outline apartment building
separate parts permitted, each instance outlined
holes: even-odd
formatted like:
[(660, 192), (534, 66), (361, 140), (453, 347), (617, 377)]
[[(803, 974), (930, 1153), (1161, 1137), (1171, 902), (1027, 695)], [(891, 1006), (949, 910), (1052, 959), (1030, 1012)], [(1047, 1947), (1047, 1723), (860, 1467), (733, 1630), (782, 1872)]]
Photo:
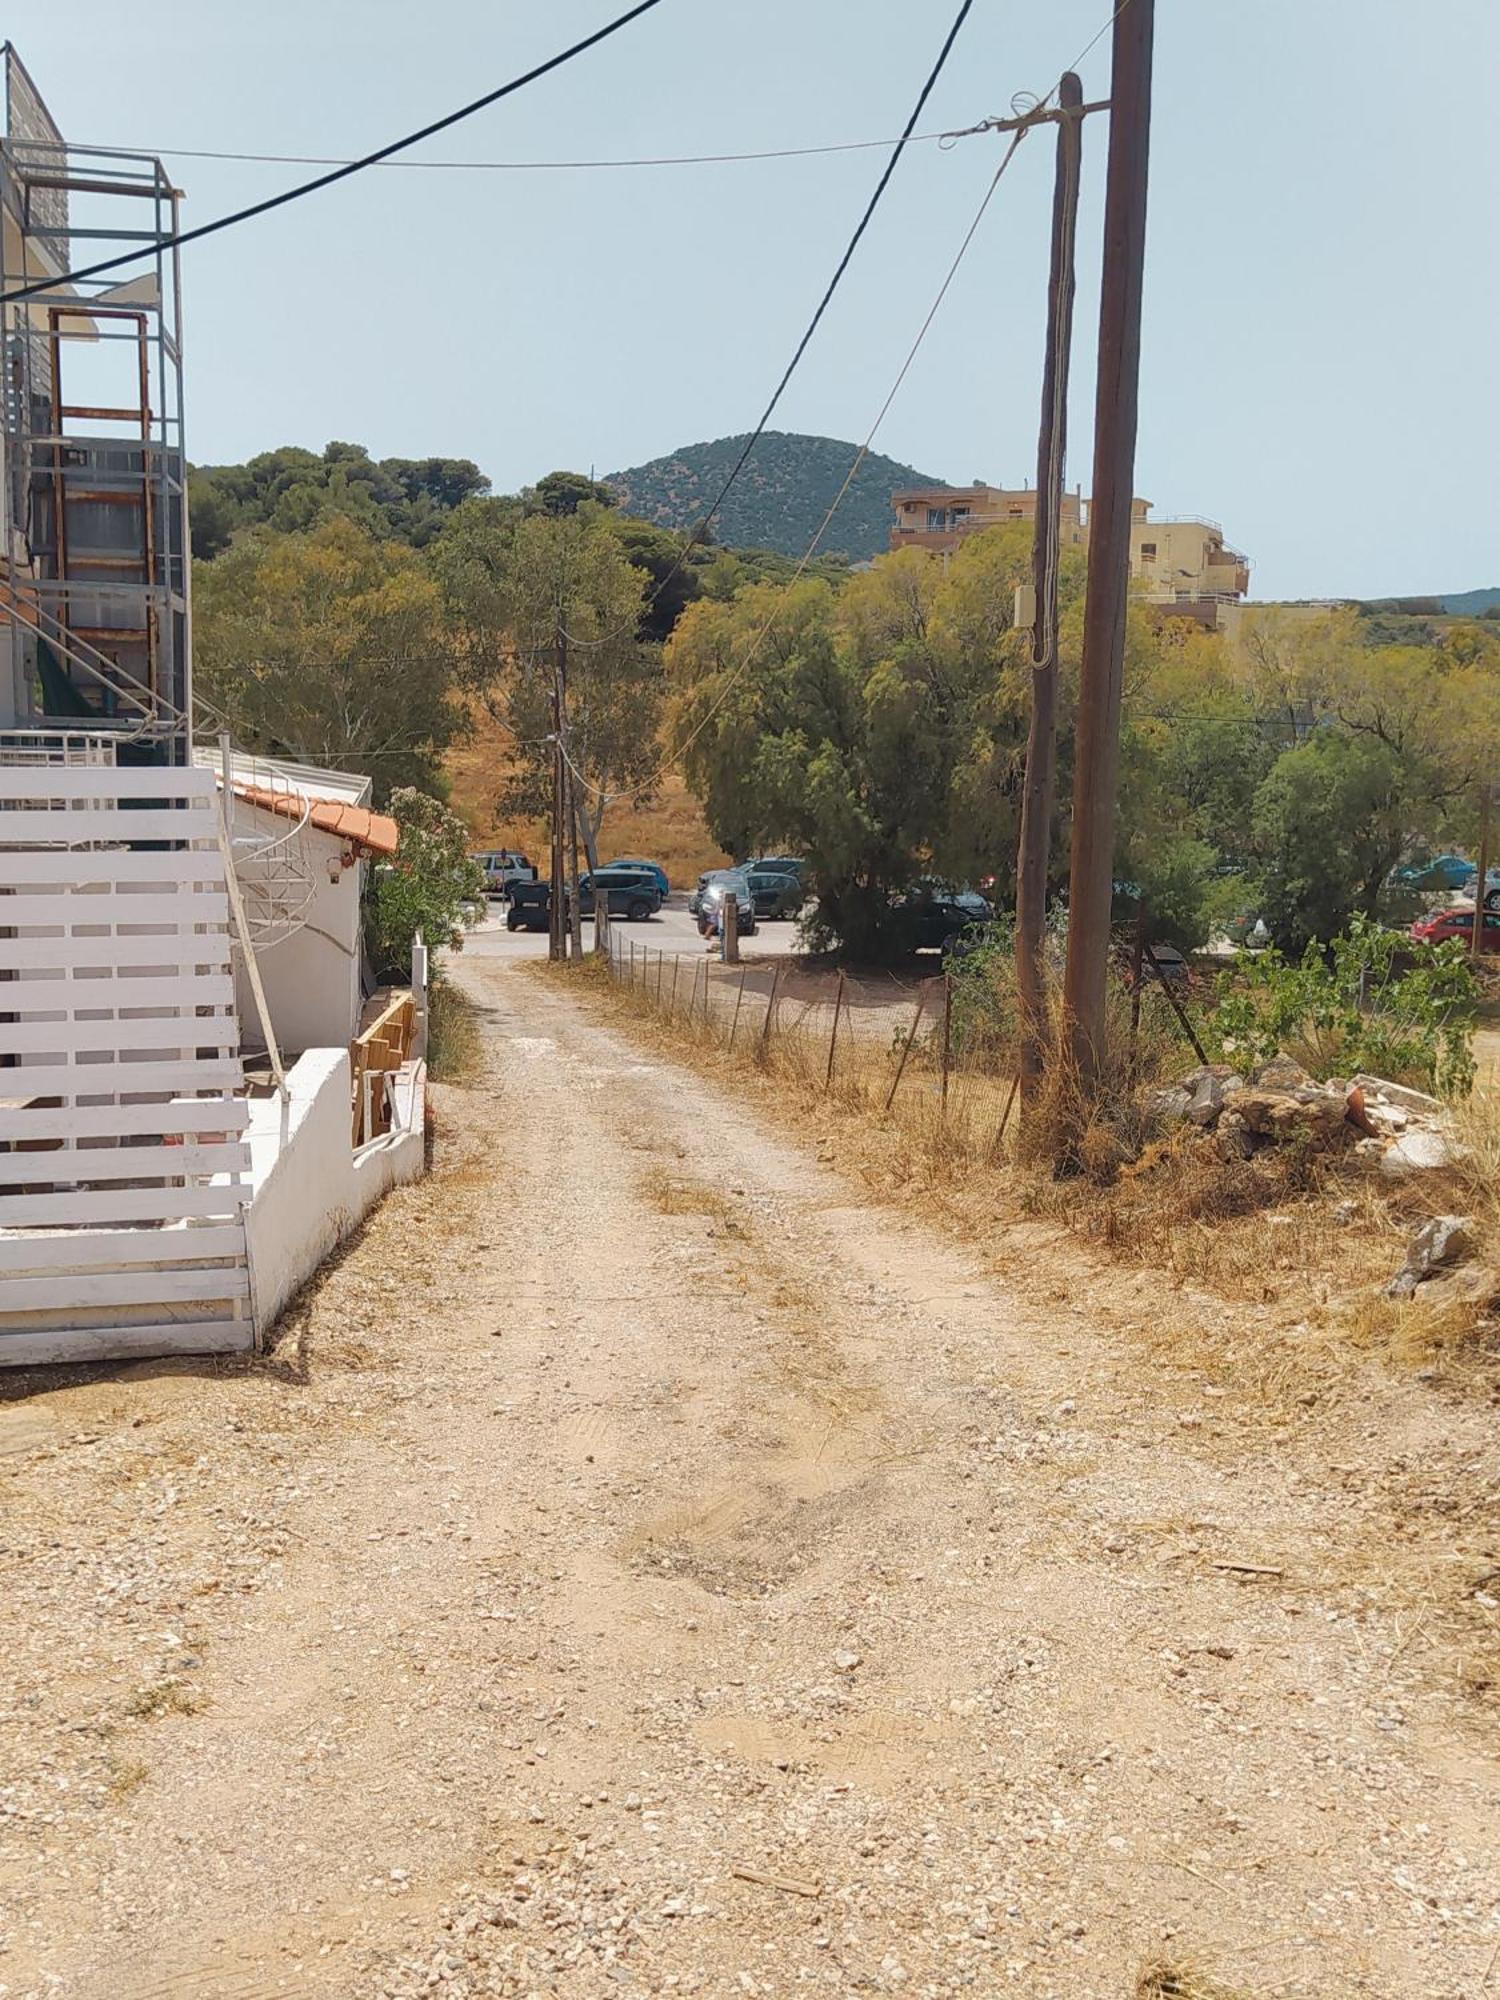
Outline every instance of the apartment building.
[[(1211, 627), (1221, 622), (1221, 608), (1238, 604), (1249, 593), (1249, 560), (1226, 543), (1220, 523), (1189, 514), (1155, 519), (1149, 501), (1138, 497), (1132, 503), (1130, 564), (1142, 596), (1166, 615), (1189, 616)], [(1005, 489), (978, 482), (963, 488), (933, 487), (903, 490), (894, 494), (890, 549), (919, 548), (939, 553), (951, 552), (971, 535), (1006, 523), (1029, 526), (1035, 521), (1037, 492), (1035, 488)], [(1089, 510), (1077, 488), (1063, 495), (1060, 513), (1062, 546), (1087, 547)]]

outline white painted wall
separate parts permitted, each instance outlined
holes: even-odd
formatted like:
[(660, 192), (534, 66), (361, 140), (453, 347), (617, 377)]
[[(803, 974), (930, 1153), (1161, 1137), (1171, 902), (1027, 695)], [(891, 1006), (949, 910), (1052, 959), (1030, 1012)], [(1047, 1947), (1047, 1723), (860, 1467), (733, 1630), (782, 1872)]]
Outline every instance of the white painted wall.
[[(325, 1050), (347, 1044), (357, 1032), (362, 1001), (359, 944), (361, 888), (365, 862), (331, 873), (342, 852), (343, 842), (308, 825), (301, 836), (311, 863), (313, 894), (302, 928), (257, 950), (258, 963), (277, 1040), (284, 1057), (315, 1049)], [(288, 822), (236, 797), (234, 821), (236, 839), (263, 840), (286, 830)], [(240, 957), (236, 953), (236, 993), (240, 1017), (248, 1041), (259, 1042), (258, 1018)]]
[(310, 1050), (295, 1063), (288, 1074), (290, 1101), (284, 1111), (279, 1097), (255, 1100), (250, 1130), (252, 1198), (247, 1217), (253, 1308), (258, 1339), (263, 1340), (294, 1293), (392, 1186), (418, 1178), (424, 1170), (425, 1064), (410, 1064), (396, 1076), (396, 1129), (354, 1152), (351, 1141), (351, 1070), (347, 1047)]

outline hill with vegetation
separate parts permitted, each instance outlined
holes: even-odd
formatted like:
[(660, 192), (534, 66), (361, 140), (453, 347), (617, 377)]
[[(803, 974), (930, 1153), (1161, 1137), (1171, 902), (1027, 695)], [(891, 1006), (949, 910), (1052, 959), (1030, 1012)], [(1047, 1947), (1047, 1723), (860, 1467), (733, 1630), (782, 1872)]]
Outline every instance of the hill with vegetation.
[[(813, 435), (768, 431), (761, 437), (712, 527), (715, 540), (730, 547), (762, 549), (800, 557), (845, 481), (858, 447), (846, 441)], [(687, 446), (651, 462), (608, 475), (604, 481), (625, 511), (673, 531), (690, 531), (709, 511), (743, 450), (748, 433)], [(821, 545), (858, 561), (879, 554), (888, 547), (892, 492), (904, 487), (944, 484), (915, 468), (876, 452), (866, 456)]]

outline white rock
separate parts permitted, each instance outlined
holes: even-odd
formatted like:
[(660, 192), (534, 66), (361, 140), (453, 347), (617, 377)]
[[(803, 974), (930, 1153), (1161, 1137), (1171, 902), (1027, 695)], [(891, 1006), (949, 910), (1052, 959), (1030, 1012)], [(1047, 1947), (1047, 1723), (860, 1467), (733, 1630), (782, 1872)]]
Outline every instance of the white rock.
[(1396, 1139), (1381, 1159), (1381, 1171), (1396, 1177), (1409, 1172), (1440, 1169), (1453, 1163), (1457, 1156), (1453, 1145), (1441, 1132), (1419, 1127), (1408, 1131)]

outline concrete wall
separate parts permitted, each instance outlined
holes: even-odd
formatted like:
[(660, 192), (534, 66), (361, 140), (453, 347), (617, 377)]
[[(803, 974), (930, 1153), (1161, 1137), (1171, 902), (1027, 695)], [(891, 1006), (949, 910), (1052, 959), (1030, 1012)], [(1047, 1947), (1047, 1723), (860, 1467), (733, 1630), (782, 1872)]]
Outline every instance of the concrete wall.
[(305, 1053), (289, 1072), (290, 1101), (284, 1111), (279, 1097), (255, 1101), (250, 1129), (252, 1197), (246, 1218), (256, 1338), (263, 1341), (295, 1292), (392, 1186), (419, 1178), (424, 1168), (425, 1064), (409, 1064), (395, 1078), (396, 1118), (392, 1133), (355, 1151), (351, 1141), (351, 1071), (347, 1048), (320, 1048)]
[[(341, 867), (342, 841), (309, 825), (300, 836), (311, 869), (312, 893), (301, 928), (258, 949), (257, 961), (282, 1055), (345, 1045), (357, 1031), (362, 1001), (359, 946), (361, 885), (365, 863)], [(233, 824), (237, 840), (264, 840), (286, 833), (289, 823), (237, 797)], [(259, 1041), (259, 1023), (244, 970), (236, 953), (236, 992), (239, 1012), (248, 1040)], [(242, 868), (254, 912), (252, 885), (258, 864), (251, 854)]]

